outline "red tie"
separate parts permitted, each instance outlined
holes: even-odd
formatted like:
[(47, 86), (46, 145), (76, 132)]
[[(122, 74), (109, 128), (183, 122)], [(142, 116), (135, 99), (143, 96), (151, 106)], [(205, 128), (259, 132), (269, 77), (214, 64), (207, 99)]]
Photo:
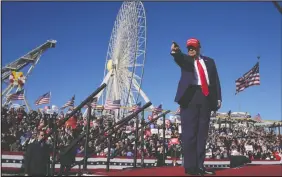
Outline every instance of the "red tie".
[(202, 89), (202, 91), (205, 96), (208, 96), (209, 92), (209, 90), (208, 86), (207, 81), (204, 70), (200, 62), (199, 63), (199, 59), (196, 59), (198, 69), (201, 83)]

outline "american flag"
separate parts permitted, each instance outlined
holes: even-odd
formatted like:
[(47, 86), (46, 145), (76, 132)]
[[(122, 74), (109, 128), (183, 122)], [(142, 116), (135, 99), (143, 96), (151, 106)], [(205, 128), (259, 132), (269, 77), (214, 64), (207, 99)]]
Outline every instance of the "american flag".
[(180, 107), (176, 110), (175, 115), (180, 115)]
[[(95, 97), (92, 102), (91, 105), (91, 107), (95, 109), (97, 107), (97, 103), (98, 99), (99, 98)], [(84, 108), (88, 108), (88, 107), (87, 103), (84, 107)]]
[(35, 105), (48, 104), (50, 103), (51, 93), (52, 92), (48, 92), (46, 93), (41, 96), (35, 101)]
[(135, 112), (139, 110), (141, 107), (141, 102), (138, 103), (131, 108), (131, 112)]
[(75, 95), (71, 98), (71, 99), (64, 104), (61, 109), (65, 109), (67, 107), (74, 107)]
[(120, 109), (121, 106), (120, 101), (121, 100), (117, 100), (111, 101), (112, 100), (107, 100), (105, 106), (104, 104), (104, 109), (107, 110), (111, 110)]
[(152, 114), (155, 115), (156, 115), (162, 112), (163, 111), (162, 106), (162, 104), (158, 105), (160, 106), (154, 108)]
[(91, 105), (92, 108), (96, 108), (98, 99), (99, 98), (95, 97), (92, 102)]
[(262, 120), (260, 114), (257, 114), (253, 119), (257, 121), (258, 122), (262, 122)]
[(9, 95), (7, 99), (10, 100), (24, 100), (24, 89), (21, 90), (16, 92), (16, 93)]
[(247, 88), (251, 86), (258, 85), (260, 85), (260, 81), (259, 66), (259, 62), (257, 62), (253, 68), (246, 73), (241, 77), (239, 78), (235, 81), (236, 85), (236, 93), (234, 94), (237, 94)]

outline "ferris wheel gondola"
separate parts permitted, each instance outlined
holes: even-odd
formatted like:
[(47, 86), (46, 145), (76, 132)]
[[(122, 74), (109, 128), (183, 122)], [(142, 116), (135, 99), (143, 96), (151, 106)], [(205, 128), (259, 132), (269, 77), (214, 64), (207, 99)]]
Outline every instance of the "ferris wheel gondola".
[[(102, 83), (107, 83), (107, 87), (97, 95), (99, 103), (103, 105), (108, 100), (114, 101), (115, 100), (120, 100), (120, 104), (125, 107), (130, 107), (134, 105), (143, 98), (144, 103), (150, 101), (141, 88), (143, 79), (146, 54), (146, 16), (144, 7), (142, 2), (138, 1), (125, 1), (122, 5), (118, 13), (112, 32), (109, 44), (105, 63), (104, 78)], [(128, 111), (127, 109), (121, 109), (119, 113), (121, 116)]]

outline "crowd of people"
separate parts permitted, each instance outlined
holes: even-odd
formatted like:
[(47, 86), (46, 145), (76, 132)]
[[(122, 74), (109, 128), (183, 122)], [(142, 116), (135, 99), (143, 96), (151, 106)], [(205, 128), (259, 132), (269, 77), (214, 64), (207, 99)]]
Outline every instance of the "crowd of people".
[[(243, 155), (248, 157), (252, 160), (281, 160), (282, 144), (282, 139), (280, 135), (263, 127), (257, 127), (253, 125), (249, 125), (244, 121), (234, 123), (228, 127), (223, 126), (215, 127), (217, 120), (211, 120), (209, 135), (206, 147), (206, 158), (215, 159), (226, 159), (231, 155)], [(58, 114), (47, 114), (42, 110), (26, 112), (24, 107), (16, 108), (12, 108), (2, 107), (1, 117), (2, 127), (1, 141), (2, 151), (25, 151), (28, 144), (34, 141), (39, 130), (47, 132), (62, 120), (71, 110), (65, 114), (62, 112)], [(170, 120), (164, 125), (158, 120), (144, 128), (144, 142), (141, 144), (141, 136), (137, 143), (137, 154), (140, 158), (143, 149), (145, 158), (157, 158), (165, 152), (165, 157), (178, 158), (182, 157), (181, 146), (181, 131), (179, 122)], [(135, 137), (133, 132), (135, 132), (135, 124), (132, 120), (112, 135), (111, 142), (110, 152), (112, 156), (122, 156), (130, 158), (134, 156), (135, 143), (134, 142)], [(108, 118), (101, 116), (95, 116), (91, 122), (91, 126), (88, 147), (89, 153), (101, 156), (106, 156), (108, 152), (108, 141), (100, 135), (106, 136), (108, 132), (104, 132), (110, 122)], [(68, 146), (86, 128), (86, 121), (81, 112), (78, 112), (70, 119), (75, 120), (75, 125), (66, 123), (58, 129), (58, 136), (57, 147), (59, 151)], [(84, 138), (76, 145), (76, 154), (84, 154), (84, 145), (85, 139)], [(46, 141), (51, 149), (54, 141), (54, 135), (51, 135)], [(162, 132), (163, 126), (166, 128), (165, 149), (163, 149), (163, 139)]]

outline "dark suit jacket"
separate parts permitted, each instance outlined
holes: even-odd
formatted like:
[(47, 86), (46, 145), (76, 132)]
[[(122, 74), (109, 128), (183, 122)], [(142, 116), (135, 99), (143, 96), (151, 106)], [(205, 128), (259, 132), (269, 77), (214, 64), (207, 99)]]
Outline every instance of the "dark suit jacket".
[(28, 145), (27, 150), (25, 156), (25, 173), (31, 175), (37, 175), (41, 176), (43, 175), (47, 175), (47, 170), (50, 159), (50, 149), (48, 145), (44, 143), (42, 145), (37, 142), (39, 141), (36, 141)]
[[(194, 79), (194, 59), (180, 51), (174, 54), (170, 54), (174, 57), (175, 62), (180, 66), (181, 70), (181, 77), (179, 82), (175, 100), (181, 107), (187, 107), (189, 104), (195, 92), (195, 88), (194, 90), (192, 86)], [(209, 94), (208, 98), (210, 103), (210, 107), (212, 111), (216, 111), (217, 109), (218, 100), (222, 100), (221, 93), (221, 88), (219, 79), (216, 66), (214, 60), (208, 57), (202, 56), (201, 57), (204, 61), (207, 68), (208, 75), (210, 84), (209, 87)]]
[(68, 147), (69, 146), (64, 146), (66, 147), (62, 148), (62, 150), (60, 154), (60, 161), (62, 165), (66, 165), (66, 166), (70, 165), (69, 166), (73, 164), (75, 161), (77, 146), (73, 146), (66, 154), (65, 151)]

